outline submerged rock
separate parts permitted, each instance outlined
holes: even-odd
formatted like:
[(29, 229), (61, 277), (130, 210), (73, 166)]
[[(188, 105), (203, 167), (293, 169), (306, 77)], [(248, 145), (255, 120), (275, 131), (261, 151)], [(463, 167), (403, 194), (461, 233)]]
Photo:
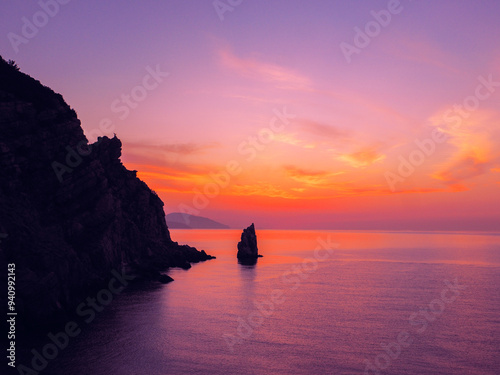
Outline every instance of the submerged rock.
[(258, 258), (263, 256), (258, 254), (257, 239), (255, 231), (254, 222), (250, 226), (243, 230), (241, 237), (241, 241), (237, 245), (238, 248), (237, 257), (240, 263), (246, 264), (248, 263), (255, 264)]

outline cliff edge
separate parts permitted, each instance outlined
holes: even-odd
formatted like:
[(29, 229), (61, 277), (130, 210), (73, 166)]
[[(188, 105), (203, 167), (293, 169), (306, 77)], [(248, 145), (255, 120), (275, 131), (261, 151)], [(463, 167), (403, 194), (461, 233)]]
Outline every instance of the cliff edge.
[(113, 270), (119, 272), (126, 270), (139, 276), (160, 279), (159, 271), (169, 267), (189, 268), (191, 263), (213, 258), (203, 251), (172, 241), (166, 224), (162, 201), (145, 183), (136, 177), (136, 172), (127, 170), (120, 161), (122, 143), (118, 138), (103, 137), (93, 144), (88, 143), (75, 112), (64, 102), (63, 97), (20, 71), (14, 63), (5, 61), (0, 57), (0, 261), (2, 279), (6, 277), (7, 263), (16, 263), (16, 312), (32, 325), (50, 320), (71, 310), (88, 295), (89, 291), (110, 280)]

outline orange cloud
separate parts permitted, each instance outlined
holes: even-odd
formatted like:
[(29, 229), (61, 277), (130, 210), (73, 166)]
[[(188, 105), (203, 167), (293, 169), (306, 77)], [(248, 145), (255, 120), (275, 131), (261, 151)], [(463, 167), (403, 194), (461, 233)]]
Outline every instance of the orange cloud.
[(464, 180), (487, 173), (491, 167), (491, 163), (482, 161), (481, 159), (470, 156), (456, 162), (445, 170), (432, 175), (433, 178), (440, 180), (447, 184), (456, 184)]
[(224, 195), (230, 195), (245, 196), (254, 195), (266, 197), (281, 198), (292, 199), (296, 199), (299, 197), (294, 194), (280, 188), (272, 184), (259, 182), (255, 184), (237, 185), (232, 186), (229, 191), (229, 192)]
[(339, 155), (338, 159), (343, 161), (347, 163), (353, 167), (356, 168), (366, 167), (380, 161), (384, 160), (386, 156), (378, 152), (375, 148), (371, 147), (366, 148), (359, 151), (347, 154)]
[(458, 184), (465, 180), (495, 171), (500, 162), (500, 153), (496, 145), (500, 136), (498, 129), (498, 121), (496, 115), (486, 110), (477, 110), (469, 113), (467, 118), (463, 118), (459, 124), (451, 124), (443, 123), (443, 116), (441, 112), (429, 119), (431, 123), (449, 136), (448, 143), (454, 147), (451, 154), (446, 161), (440, 164), (439, 170), (430, 176), (447, 184)]
[(197, 186), (201, 186), (208, 181), (210, 171), (216, 169), (211, 166), (188, 166), (178, 163), (173, 166), (162, 166), (138, 163), (124, 163), (127, 168), (132, 170), (136, 170), (138, 177), (147, 183), (154, 191), (162, 191), (189, 192)]
[(329, 181), (330, 177), (345, 173), (343, 172), (336, 172), (318, 171), (306, 170), (298, 168), (294, 166), (284, 166), (285, 171), (288, 176), (295, 181), (309, 185), (317, 185), (324, 184)]
[(274, 141), (294, 146), (305, 147), (306, 144), (304, 140), (298, 138), (296, 133), (286, 133), (285, 132), (281, 133), (275, 134), (273, 139)]

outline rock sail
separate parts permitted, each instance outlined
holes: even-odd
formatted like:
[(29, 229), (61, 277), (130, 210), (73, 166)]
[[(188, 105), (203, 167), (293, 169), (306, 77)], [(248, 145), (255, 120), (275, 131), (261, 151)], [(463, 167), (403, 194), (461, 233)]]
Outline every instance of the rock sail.
[(237, 255), (238, 260), (242, 263), (255, 263), (258, 257), (262, 256), (258, 254), (257, 239), (255, 231), (254, 222), (250, 226), (243, 230), (240, 241), (237, 246), (238, 250)]

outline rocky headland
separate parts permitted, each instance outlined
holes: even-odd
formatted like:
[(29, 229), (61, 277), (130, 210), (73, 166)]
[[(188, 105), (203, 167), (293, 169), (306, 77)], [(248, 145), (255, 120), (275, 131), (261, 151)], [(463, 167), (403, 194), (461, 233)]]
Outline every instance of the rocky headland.
[[(113, 277), (112, 272), (126, 272), (138, 278), (169, 282), (169, 278), (160, 273), (169, 267), (189, 268), (191, 263), (212, 259), (205, 252), (173, 241), (166, 224), (162, 200), (142, 181), (136, 177), (136, 171), (127, 170), (120, 161), (122, 143), (118, 138), (101, 137), (96, 143), (89, 144), (74, 110), (66, 104), (61, 95), (20, 71), (14, 63), (0, 58), (0, 255), (1, 278), (6, 279), (7, 263), (16, 265), (16, 312), (31, 325), (37, 325), (65, 315), (94, 290), (107, 283)], [(7, 279), (1, 284), (7, 286)]]

